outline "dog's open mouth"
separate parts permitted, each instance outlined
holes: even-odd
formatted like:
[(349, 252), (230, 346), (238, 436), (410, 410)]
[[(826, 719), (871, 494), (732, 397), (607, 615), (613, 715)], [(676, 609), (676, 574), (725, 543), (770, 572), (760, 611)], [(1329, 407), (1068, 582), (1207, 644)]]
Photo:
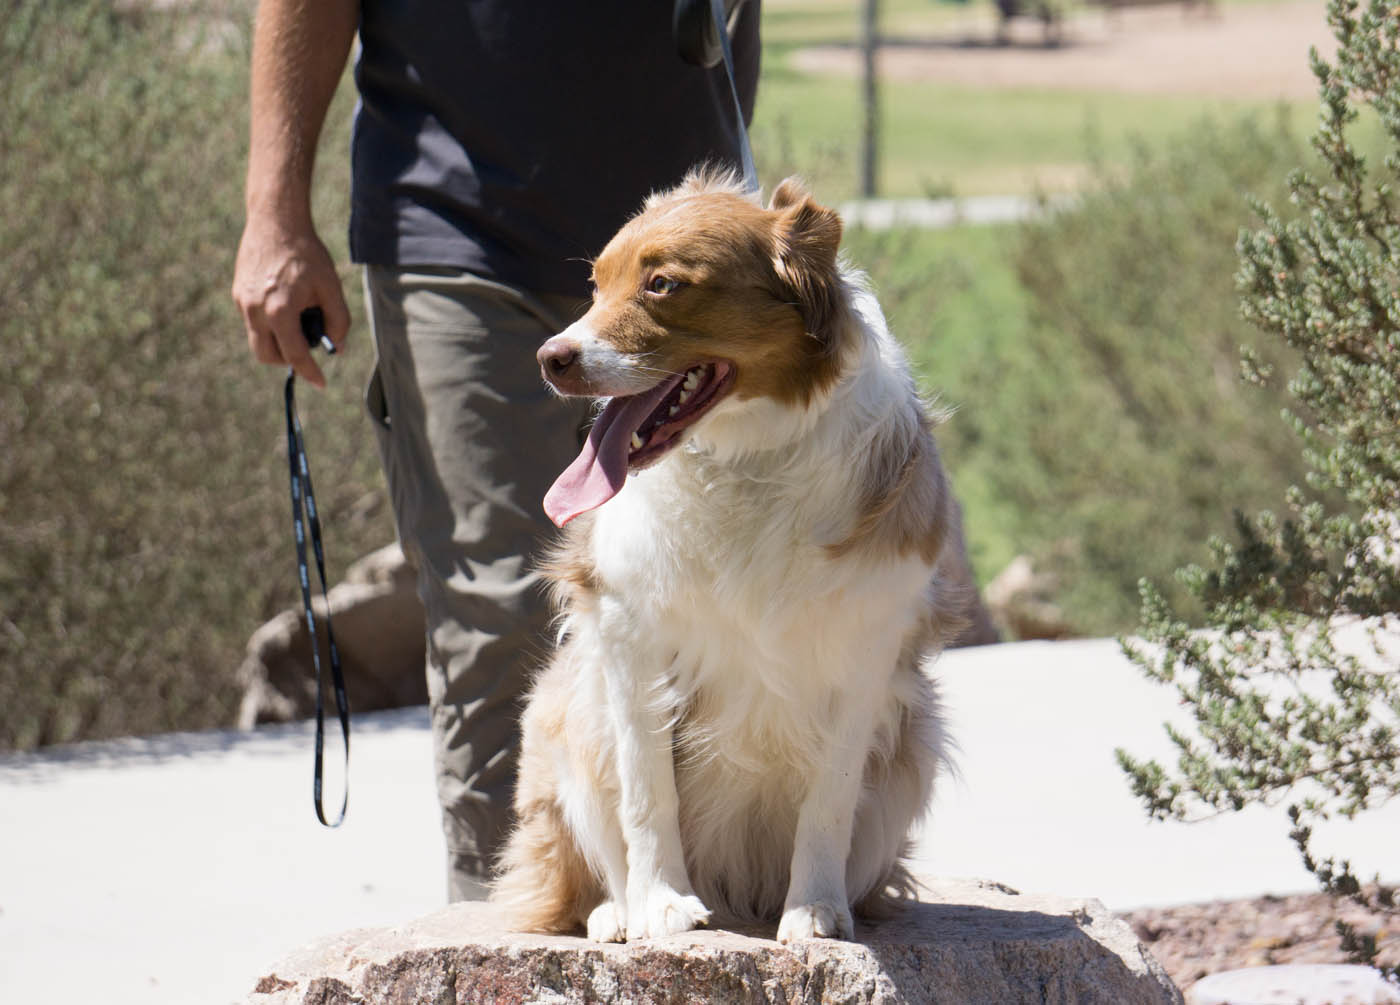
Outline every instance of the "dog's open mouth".
[(720, 401), (732, 385), (735, 373), (733, 365), (722, 360), (700, 363), (644, 392), (610, 399), (594, 423), (588, 440), (578, 458), (561, 474), (544, 498), (545, 513), (559, 526), (607, 501), (622, 488), (628, 472), (648, 467), (681, 442), (683, 433)]
[(680, 434), (710, 409), (728, 389), (733, 370), (729, 363), (713, 362), (693, 367), (680, 377), (669, 380), (665, 385), (667, 389), (661, 401), (631, 435), (629, 442), (628, 467), (632, 470), (639, 470), (656, 462), (664, 453), (677, 444)]

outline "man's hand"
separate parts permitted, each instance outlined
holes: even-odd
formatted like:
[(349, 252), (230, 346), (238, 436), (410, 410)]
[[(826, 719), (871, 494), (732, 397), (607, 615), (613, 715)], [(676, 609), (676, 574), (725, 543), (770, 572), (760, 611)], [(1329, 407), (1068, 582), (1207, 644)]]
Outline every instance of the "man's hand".
[(323, 389), (326, 381), (300, 328), (300, 312), (315, 305), (323, 309), (327, 334), (339, 349), (343, 344), (349, 329), (349, 314), (341, 284), (330, 255), (310, 224), (288, 226), (277, 220), (250, 216), (244, 231), (237, 255), (232, 294), (244, 320), (250, 351), (262, 363), (290, 366), (297, 375)]
[(300, 329), (300, 312), (313, 306), (323, 309), (327, 334), (339, 349), (349, 329), (349, 315), (341, 284), (331, 257), (316, 233), (309, 206), (314, 159), (321, 127), (350, 50), (360, 15), (358, 0), (259, 0), (255, 22), (251, 65), (249, 158), (245, 198), (247, 221), (237, 254), (232, 295), (243, 317), (251, 354), (262, 363), (285, 365), (318, 388), (326, 382)]

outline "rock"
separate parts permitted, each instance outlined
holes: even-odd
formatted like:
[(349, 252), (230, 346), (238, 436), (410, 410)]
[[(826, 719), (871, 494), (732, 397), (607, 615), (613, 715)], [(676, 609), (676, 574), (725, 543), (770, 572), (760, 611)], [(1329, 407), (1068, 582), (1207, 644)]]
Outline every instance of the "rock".
[(1057, 578), (1051, 573), (1036, 571), (1029, 556), (1021, 555), (1014, 558), (984, 589), (983, 597), (994, 621), (1004, 627), (1011, 637), (1022, 640), (1061, 639), (1073, 635), (1073, 629), (1063, 611), (1052, 599), (1057, 585)]
[[(345, 580), (329, 589), (326, 599), (312, 597), (325, 672), (325, 621), (328, 602), (352, 713), (427, 704), (424, 611), (416, 591), (416, 571), (396, 544), (378, 550), (354, 563), (347, 571)], [(315, 713), (315, 670), (303, 611), (300, 606), (282, 612), (252, 634), (238, 678), (244, 689), (237, 725), (246, 729), (265, 722), (283, 722), (306, 718)]]
[(246, 1005), (372, 1005), (421, 1002), (436, 1005), (613, 1002), (641, 1005), (680, 1003), (844, 1003), (986, 1005), (1053, 1002), (1128, 1005), (1182, 1002), (1179, 992), (1126, 926), (1097, 902), (1018, 894), (997, 884), (940, 880), (926, 882), (922, 899), (886, 921), (858, 924), (858, 941), (813, 940), (785, 947), (771, 940), (775, 926), (695, 932), (625, 945), (591, 943), (579, 937), (504, 933), (490, 904), (465, 901), (401, 928), (356, 930), (333, 936), (287, 957), (259, 980)]
[(1347, 958), (1336, 925), (1344, 921), (1362, 937), (1375, 938), (1381, 959), (1386, 962), (1400, 961), (1400, 929), (1380, 906), (1379, 890), (1369, 884), (1362, 889), (1363, 902), (1319, 892), (1143, 908), (1127, 913), (1124, 918), (1176, 983), (1188, 993), (1198, 981), (1211, 975), (1269, 964), (1339, 964)]

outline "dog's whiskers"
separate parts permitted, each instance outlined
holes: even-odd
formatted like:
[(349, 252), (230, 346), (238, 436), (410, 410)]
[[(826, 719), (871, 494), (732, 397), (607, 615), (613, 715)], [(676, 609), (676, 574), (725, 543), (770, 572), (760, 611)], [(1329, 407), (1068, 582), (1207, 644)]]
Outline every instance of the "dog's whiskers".
[(648, 366), (644, 364), (636, 364), (635, 369), (642, 372), (670, 377), (682, 376), (685, 371), (676, 371), (664, 368)]

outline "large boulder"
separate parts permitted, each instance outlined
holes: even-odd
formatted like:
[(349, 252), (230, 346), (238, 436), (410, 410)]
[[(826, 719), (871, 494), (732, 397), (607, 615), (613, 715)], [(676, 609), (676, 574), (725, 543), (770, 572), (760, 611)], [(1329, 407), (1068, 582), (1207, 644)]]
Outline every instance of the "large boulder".
[(1159, 1005), (1182, 1002), (1181, 995), (1127, 926), (1095, 901), (1020, 894), (1000, 885), (967, 881), (929, 881), (920, 901), (885, 921), (858, 925), (858, 941), (811, 940), (785, 947), (772, 940), (774, 927), (704, 931), (622, 945), (600, 945), (578, 937), (529, 935), (502, 931), (493, 906), (476, 902), (459, 903), (404, 927), (348, 931), (307, 947), (281, 961), (259, 980), (246, 1005), (387, 1005), (391, 1003), (502, 1005), (509, 1003), (625, 1003), (631, 1005), (698, 1003), (847, 1003), (979, 1005), (1056, 1002), (1113, 1005)]
[[(318, 594), (312, 597), (325, 675), (329, 689), (325, 626), (329, 609), (352, 711), (356, 713), (427, 704), (425, 667), (425, 612), (416, 591), (417, 573), (396, 543), (371, 553), (350, 566), (343, 581), (334, 585), (323, 598)], [(300, 604), (261, 626), (250, 639), (237, 676), (243, 689), (238, 725), (246, 730), (262, 723), (295, 721), (312, 716), (315, 708), (315, 673), (309, 634)]]

